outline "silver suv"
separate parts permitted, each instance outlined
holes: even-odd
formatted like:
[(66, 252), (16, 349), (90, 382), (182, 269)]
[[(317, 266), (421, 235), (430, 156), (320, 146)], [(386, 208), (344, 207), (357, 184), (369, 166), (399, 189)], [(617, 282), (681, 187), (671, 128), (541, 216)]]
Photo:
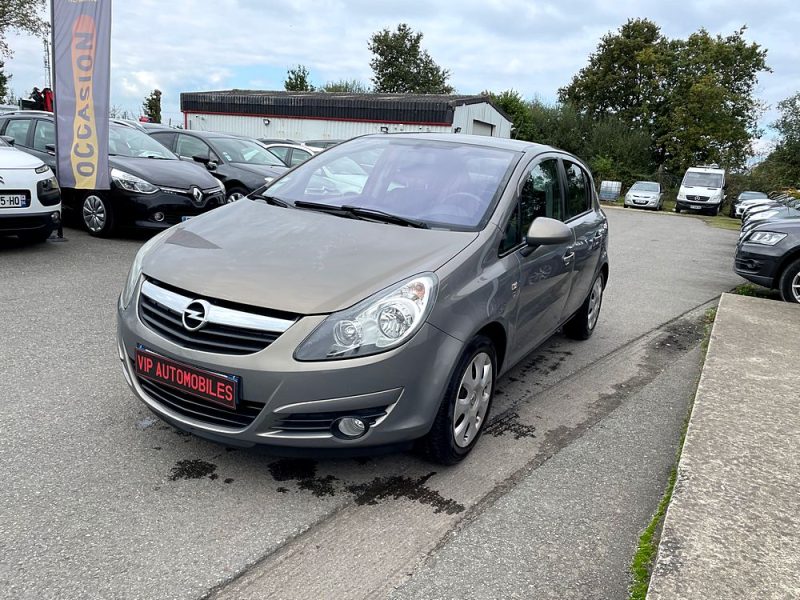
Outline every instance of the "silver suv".
[(587, 339), (595, 329), (608, 276), (607, 219), (599, 207), (589, 169), (574, 156), (546, 146), (489, 137), (437, 134), (397, 134), (360, 137), (319, 154), (249, 197), (176, 226), (151, 239), (138, 253), (119, 301), (118, 348), (126, 380), (136, 394), (155, 414), (176, 427), (229, 445), (265, 445), (319, 449), (374, 447), (416, 441), (433, 461), (456, 464), (474, 447), (487, 421), (497, 378), (561, 328), (572, 338)]

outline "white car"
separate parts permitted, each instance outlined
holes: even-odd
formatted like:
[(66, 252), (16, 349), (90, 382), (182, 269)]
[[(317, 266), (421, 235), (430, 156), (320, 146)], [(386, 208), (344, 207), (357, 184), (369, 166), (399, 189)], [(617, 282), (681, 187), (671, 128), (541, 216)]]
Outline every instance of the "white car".
[(637, 181), (631, 187), (625, 196), (623, 207), (629, 207), (650, 208), (656, 210), (661, 210), (663, 205), (662, 195), (662, 191), (659, 183), (650, 181)]
[(38, 158), (14, 148), (10, 138), (3, 136), (0, 140), (0, 236), (15, 235), (25, 241), (36, 242), (44, 242), (59, 224), (61, 219), (61, 191), (56, 178), (50, 168)]

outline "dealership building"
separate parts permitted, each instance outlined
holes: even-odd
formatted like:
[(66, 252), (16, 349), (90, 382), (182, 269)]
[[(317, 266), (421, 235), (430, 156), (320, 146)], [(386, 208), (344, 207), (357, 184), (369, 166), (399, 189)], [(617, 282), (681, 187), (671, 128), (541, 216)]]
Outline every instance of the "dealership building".
[(186, 129), (223, 132), (258, 138), (305, 140), (348, 139), (362, 134), (385, 132), (429, 132), (474, 134), (510, 138), (512, 122), (487, 96), (388, 94), (368, 94), (231, 90), (227, 91), (189, 92), (181, 93), (181, 108)]

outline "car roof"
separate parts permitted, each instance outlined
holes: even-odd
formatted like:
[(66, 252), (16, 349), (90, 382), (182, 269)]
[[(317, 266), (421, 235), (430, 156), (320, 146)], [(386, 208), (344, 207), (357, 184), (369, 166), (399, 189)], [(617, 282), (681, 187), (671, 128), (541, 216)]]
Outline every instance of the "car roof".
[(0, 116), (6, 117), (11, 116), (46, 116), (53, 117), (54, 113), (46, 111), (34, 110), (17, 110), (9, 112), (4, 113)]
[(370, 134), (362, 137), (381, 137), (389, 139), (399, 136), (415, 139), (446, 142), (503, 149), (521, 152), (531, 152), (536, 153), (551, 152), (570, 153), (550, 146), (526, 141), (495, 137), (455, 133), (409, 133), (399, 132), (386, 134)]
[(216, 132), (197, 130), (181, 130), (178, 132), (182, 133), (192, 135), (196, 137), (207, 139), (221, 138), (238, 139), (253, 139), (247, 136), (244, 136), (228, 134), (220, 132)]
[(707, 167), (691, 167), (687, 169), (687, 173), (691, 172), (696, 173), (705, 173), (724, 174), (725, 170), (721, 168)]

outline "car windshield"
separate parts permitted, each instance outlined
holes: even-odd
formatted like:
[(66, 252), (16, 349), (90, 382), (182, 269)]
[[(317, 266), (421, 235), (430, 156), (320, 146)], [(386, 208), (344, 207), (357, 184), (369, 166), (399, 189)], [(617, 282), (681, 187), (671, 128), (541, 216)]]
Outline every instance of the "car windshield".
[(653, 192), (659, 192), (659, 184), (654, 182), (636, 182), (631, 188), (632, 191)]
[(253, 141), (239, 138), (227, 138), (219, 137), (211, 140), (216, 150), (226, 162), (259, 165), (286, 167), (284, 163), (261, 145)]
[(722, 175), (717, 173), (687, 172), (683, 181), (683, 186), (694, 187), (721, 188), (723, 179)]
[(423, 223), (427, 226), (463, 230), (475, 230), (487, 218), (504, 186), (507, 176), (519, 155), (512, 151), (476, 145), (398, 136), (394, 137), (365, 137), (339, 145), (305, 163), (266, 188), (263, 194), (289, 202), (312, 202), (332, 206), (356, 207), (390, 214)]
[(127, 126), (113, 125), (109, 128), (109, 154), (116, 156), (151, 158), (177, 160), (176, 156), (161, 144), (146, 134), (136, 129)]

